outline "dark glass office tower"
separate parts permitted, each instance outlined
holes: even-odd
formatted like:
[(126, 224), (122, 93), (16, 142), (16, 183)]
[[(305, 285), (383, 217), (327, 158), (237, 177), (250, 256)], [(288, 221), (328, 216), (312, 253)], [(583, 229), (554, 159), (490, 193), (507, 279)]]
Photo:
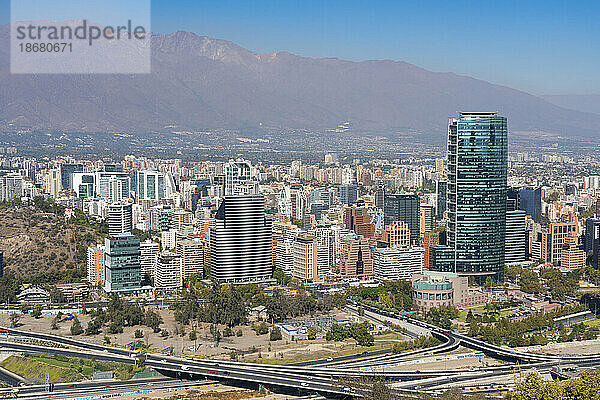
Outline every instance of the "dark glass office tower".
[(529, 216), (537, 223), (541, 223), (541, 188), (528, 188), (526, 189), (521, 189), (519, 195), (520, 200), (520, 204), (519, 208), (524, 211)]
[(592, 256), (590, 261), (591, 265), (596, 268), (600, 268), (600, 219), (590, 218), (586, 220), (584, 242), (584, 250), (587, 252), (592, 251)]
[(436, 211), (436, 215), (438, 220), (442, 220), (444, 216), (446, 210), (447, 196), (447, 182), (444, 180), (440, 180), (436, 182), (437, 204)]
[(384, 201), (384, 219), (385, 225), (389, 225), (395, 221), (402, 221), (406, 223), (410, 231), (410, 239), (412, 244), (418, 244), (420, 239), (420, 204), (419, 195), (410, 193), (412, 194), (386, 194)]
[(491, 112), (461, 112), (459, 117), (450, 118), (448, 130), (448, 196), (447, 200), (448, 222), (448, 246), (455, 251), (455, 272), (461, 275), (475, 276), (478, 281), (484, 281), (488, 276), (497, 281), (502, 281), (504, 277), (507, 194), (507, 119)]

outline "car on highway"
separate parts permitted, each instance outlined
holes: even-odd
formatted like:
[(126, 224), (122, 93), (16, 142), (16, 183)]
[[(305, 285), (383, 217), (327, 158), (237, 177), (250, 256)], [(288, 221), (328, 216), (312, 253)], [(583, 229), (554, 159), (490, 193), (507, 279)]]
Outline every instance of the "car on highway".
[(185, 365), (184, 365), (180, 367), (182, 368), (181, 369), (185, 371), (189, 370), (189, 366)]
[(305, 382), (301, 382), (301, 386), (305, 387), (309, 385)]
[(333, 361), (333, 359), (334, 358), (330, 357), (328, 358), (327, 359), (328, 363), (329, 362)]

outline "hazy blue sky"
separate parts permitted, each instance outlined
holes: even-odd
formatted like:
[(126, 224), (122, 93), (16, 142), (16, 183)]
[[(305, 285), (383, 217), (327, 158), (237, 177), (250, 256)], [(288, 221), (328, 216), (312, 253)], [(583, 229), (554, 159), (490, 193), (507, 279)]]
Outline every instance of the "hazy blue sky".
[[(433, 71), (448, 71), (467, 75), (538, 94), (600, 94), (600, 1), (487, 1), (431, 1), (275, 0), (271, 1), (233, 0), (208, 1), (194, 0), (152, 0), (152, 30), (161, 34), (181, 30), (232, 41), (255, 52), (287, 51), (307, 57), (336, 57), (353, 60), (380, 59), (403, 60)], [(0, 0), (0, 23), (8, 22), (9, 0)], [(46, 0), (48, 10), (56, 10), (56, 1)]]

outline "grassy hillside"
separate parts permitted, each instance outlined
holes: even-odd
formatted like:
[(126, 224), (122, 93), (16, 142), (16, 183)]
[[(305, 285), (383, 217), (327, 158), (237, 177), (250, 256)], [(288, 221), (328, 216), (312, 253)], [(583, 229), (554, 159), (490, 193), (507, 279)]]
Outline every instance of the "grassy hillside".
[(51, 383), (68, 382), (73, 382), (82, 380), (86, 377), (77, 370), (49, 364), (25, 357), (17, 356), (13, 355), (1, 362), (0, 366), (24, 378), (29, 381), (42, 383), (46, 381), (47, 374)]

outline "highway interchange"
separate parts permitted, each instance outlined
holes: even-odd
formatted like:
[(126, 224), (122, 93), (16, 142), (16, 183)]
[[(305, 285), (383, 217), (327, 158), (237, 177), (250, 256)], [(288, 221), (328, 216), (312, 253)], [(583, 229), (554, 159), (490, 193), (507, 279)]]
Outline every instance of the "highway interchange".
[[(270, 365), (217, 360), (180, 358), (150, 353), (131, 351), (121, 348), (92, 344), (71, 338), (9, 329), (10, 335), (33, 339), (45, 345), (20, 343), (13, 341), (0, 341), (0, 350), (37, 353), (60, 354), (69, 357), (133, 364), (142, 361), (148, 366), (171, 378), (160, 384), (168, 385), (183, 381), (193, 382), (200, 379), (223, 382), (229, 385), (253, 388), (261, 385), (275, 391), (297, 395), (317, 393), (326, 397), (358, 397), (362, 394), (347, 382), (361, 382), (367, 379), (377, 379), (392, 383), (393, 390), (404, 398), (417, 398), (424, 392), (435, 394), (448, 387), (466, 387), (473, 381), (493, 382), (499, 377), (514, 374), (517, 364), (479, 369), (462, 370), (394, 371), (384, 368), (410, 358), (446, 353), (462, 346), (482, 352), (491, 357), (519, 363), (518, 367), (523, 373), (532, 370), (543, 372), (563, 363), (592, 367), (600, 364), (597, 355), (585, 356), (560, 356), (528, 353), (492, 345), (456, 332), (440, 328), (412, 318), (382, 311), (363, 305), (366, 317), (381, 322), (391, 322), (406, 329), (414, 335), (431, 334), (440, 340), (441, 344), (431, 348), (411, 351), (400, 354), (391, 354), (388, 349), (355, 355), (288, 365)], [(47, 387), (18, 387), (18, 397), (47, 392)], [(77, 383), (74, 388), (54, 387), (56, 394), (77, 391), (82, 383)], [(92, 381), (89, 385), (102, 385)], [(88, 391), (95, 386), (84, 389)]]

